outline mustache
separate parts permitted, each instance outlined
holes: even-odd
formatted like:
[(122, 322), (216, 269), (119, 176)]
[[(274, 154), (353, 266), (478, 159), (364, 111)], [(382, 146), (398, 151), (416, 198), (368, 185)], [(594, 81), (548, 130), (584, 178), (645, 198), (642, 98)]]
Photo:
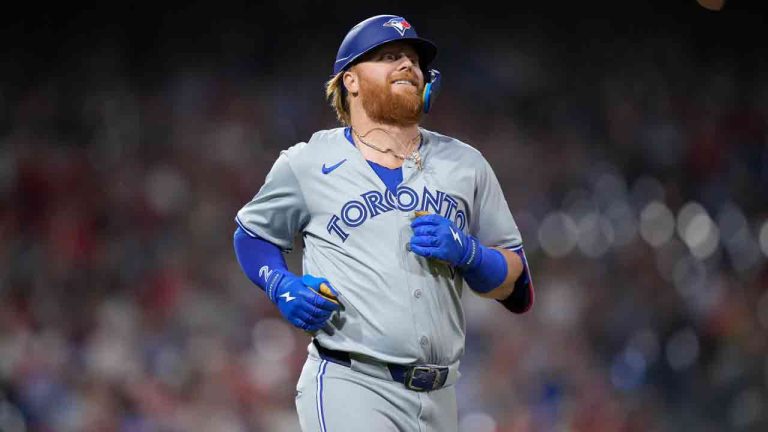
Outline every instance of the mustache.
[(415, 73), (402, 73), (404, 74), (393, 75), (391, 78), (390, 82), (393, 82), (399, 80), (406, 80), (414, 83), (418, 85), (420, 85), (419, 79)]

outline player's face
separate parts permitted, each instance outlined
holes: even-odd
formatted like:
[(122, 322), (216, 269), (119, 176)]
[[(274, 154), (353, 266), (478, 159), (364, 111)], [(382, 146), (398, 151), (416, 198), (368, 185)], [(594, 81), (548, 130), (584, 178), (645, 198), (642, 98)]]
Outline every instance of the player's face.
[(360, 95), (362, 105), (368, 115), (372, 120), (382, 123), (403, 126), (408, 126), (418, 123), (421, 118), (422, 108), (423, 74), (419, 66), (417, 53), (408, 43), (396, 42), (382, 47), (372, 53), (367, 59), (356, 66), (360, 82)]

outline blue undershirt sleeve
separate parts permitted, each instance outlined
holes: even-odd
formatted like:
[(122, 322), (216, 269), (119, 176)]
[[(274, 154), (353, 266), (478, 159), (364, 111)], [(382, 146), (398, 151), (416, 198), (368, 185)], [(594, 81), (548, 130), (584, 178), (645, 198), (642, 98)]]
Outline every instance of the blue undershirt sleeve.
[(266, 240), (249, 235), (240, 226), (235, 230), (234, 237), (234, 247), (238, 262), (241, 268), (248, 278), (255, 284), (266, 291), (267, 281), (274, 270), (288, 271), (286, 263), (280, 248), (276, 245)]

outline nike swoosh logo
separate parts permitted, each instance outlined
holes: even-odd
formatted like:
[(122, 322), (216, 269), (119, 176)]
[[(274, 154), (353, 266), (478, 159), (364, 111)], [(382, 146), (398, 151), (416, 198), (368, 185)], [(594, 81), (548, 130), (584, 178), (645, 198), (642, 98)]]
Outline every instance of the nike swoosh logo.
[(322, 173), (324, 174), (328, 174), (337, 168), (345, 162), (346, 162), (346, 159), (344, 159), (339, 162), (329, 167), (326, 167), (325, 163), (323, 164), (322, 169)]

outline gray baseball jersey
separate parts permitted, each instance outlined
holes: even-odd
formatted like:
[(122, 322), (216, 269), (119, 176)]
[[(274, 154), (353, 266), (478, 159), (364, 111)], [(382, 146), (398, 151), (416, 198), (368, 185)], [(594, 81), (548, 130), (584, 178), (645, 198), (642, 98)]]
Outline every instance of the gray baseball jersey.
[(296, 235), (301, 233), (304, 241), (303, 270), (305, 274), (327, 278), (336, 289), (344, 309), (314, 336), (324, 347), (372, 357), (381, 361), (402, 364), (425, 363), (441, 365), (456, 365), (464, 350), (465, 323), (460, 300), (464, 283), (462, 278), (448, 266), (434, 263), (407, 250), (406, 246), (412, 235), (410, 224), (416, 210), (443, 215), (485, 245), (512, 248), (521, 247), (522, 239), (492, 168), (479, 151), (456, 139), (422, 129), (422, 170), (408, 159), (402, 167), (403, 180), (395, 192), (389, 190), (356, 148), (345, 136), (344, 127), (316, 132), (310, 139), (282, 151), (255, 197), (237, 213), (237, 222), (246, 231), (276, 244), (285, 251), (290, 251)]

